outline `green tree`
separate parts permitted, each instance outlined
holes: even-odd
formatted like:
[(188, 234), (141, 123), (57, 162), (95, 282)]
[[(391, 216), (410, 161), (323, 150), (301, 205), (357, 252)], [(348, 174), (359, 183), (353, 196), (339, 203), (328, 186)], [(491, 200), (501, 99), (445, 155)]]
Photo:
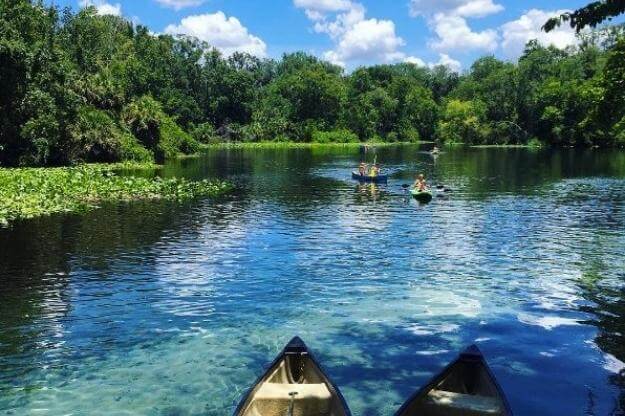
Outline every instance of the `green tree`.
[(123, 111), (121, 116), (123, 121), (127, 127), (140, 141), (149, 151), (153, 152), (157, 160), (161, 161), (169, 158), (174, 157), (180, 153), (191, 153), (197, 150), (198, 146), (196, 141), (179, 127), (172, 118), (163, 112), (161, 104), (150, 96), (144, 96), (131, 102)]
[(569, 22), (570, 26), (579, 32), (587, 26), (594, 27), (608, 19), (611, 19), (625, 12), (625, 0), (600, 0), (591, 3), (572, 12), (567, 12), (557, 17), (552, 18), (547, 21), (543, 27), (546, 32), (550, 32), (564, 22)]
[(328, 72), (323, 68), (317, 65), (310, 67), (296, 70), (279, 77), (269, 88), (267, 94), (277, 96), (267, 101), (277, 103), (286, 112), (286, 116), (291, 126), (302, 126), (296, 134), (302, 137), (297, 138), (307, 140), (314, 129), (324, 130), (336, 128), (341, 117), (347, 98), (345, 84), (340, 76), (333, 72)]
[(600, 120), (609, 130), (610, 139), (620, 146), (625, 145), (625, 37), (620, 39), (612, 49), (608, 53), (606, 63), (603, 69), (601, 83), (603, 94), (598, 107), (599, 108)]
[(438, 133), (441, 140), (445, 142), (455, 143), (484, 144), (490, 133), (489, 128), (486, 122), (486, 110), (484, 104), (478, 101), (469, 101), (451, 100), (445, 104), (438, 127)]
[[(361, 67), (346, 75), (340, 67), (303, 52), (287, 54), (277, 61), (239, 53), (226, 57), (206, 43), (189, 36), (154, 35), (147, 27), (137, 26), (119, 16), (101, 16), (90, 6), (75, 13), (33, 0), (0, 0), (0, 165), (46, 165), (93, 161), (164, 159), (180, 153), (196, 152), (198, 144), (225, 140), (245, 140), (352, 141), (356, 136), (361, 140), (407, 141), (433, 137), (470, 143), (524, 143), (532, 138), (554, 145), (623, 145), (625, 141), (624, 55), (625, 31), (622, 27), (608, 27), (579, 34), (579, 45), (562, 50), (530, 41), (518, 63), (504, 62), (490, 56), (478, 59), (462, 76), (444, 66), (428, 68), (406, 63)], [(567, 18), (575, 25), (591, 24), (622, 2), (606, 0), (587, 6), (593, 17), (577, 10)]]

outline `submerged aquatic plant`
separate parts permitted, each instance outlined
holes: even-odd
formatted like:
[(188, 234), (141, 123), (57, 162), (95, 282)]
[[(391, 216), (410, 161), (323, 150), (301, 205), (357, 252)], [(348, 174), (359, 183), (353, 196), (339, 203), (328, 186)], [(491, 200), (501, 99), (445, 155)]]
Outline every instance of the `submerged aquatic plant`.
[(159, 199), (180, 201), (203, 196), (215, 196), (225, 193), (230, 189), (230, 185), (224, 182), (203, 180), (198, 182), (179, 178), (163, 179), (159, 177), (148, 178), (121, 173), (142, 170), (153, 170), (157, 166), (149, 164), (115, 164), (113, 165), (86, 165), (64, 168), (36, 168), (0, 169), (0, 226), (6, 226), (14, 220), (27, 219), (58, 213), (77, 212), (97, 207), (99, 203), (106, 202)]

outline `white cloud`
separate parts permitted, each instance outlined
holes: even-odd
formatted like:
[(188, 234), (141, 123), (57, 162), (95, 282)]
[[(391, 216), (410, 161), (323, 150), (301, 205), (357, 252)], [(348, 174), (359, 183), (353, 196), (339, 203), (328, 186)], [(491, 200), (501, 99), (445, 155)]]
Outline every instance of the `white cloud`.
[(325, 57), (335, 63), (344, 66), (349, 62), (391, 62), (404, 59), (405, 55), (397, 49), (406, 43), (399, 37), (395, 34), (395, 25), (392, 21), (386, 20), (369, 19), (358, 22), (347, 30), (341, 37), (334, 50), (325, 53)]
[(120, 16), (122, 15), (121, 4), (117, 3), (115, 4), (111, 4), (101, 0), (80, 0), (79, 5), (82, 7), (87, 7), (92, 6), (96, 8), (98, 15), (109, 15)]
[(184, 8), (191, 7), (195, 7), (201, 5), (205, 0), (155, 0), (160, 4), (165, 7), (172, 8), (176, 10), (180, 10)]
[(445, 66), (451, 70), (456, 72), (460, 72), (462, 67), (460, 62), (452, 58), (448, 54), (440, 53), (438, 62), (432, 62), (428, 63), (428, 67), (432, 68), (438, 66)]
[(336, 16), (335, 20), (329, 21), (324, 16), (314, 24), (314, 30), (318, 33), (325, 33), (329, 35), (334, 39), (336, 39), (350, 31), (355, 25), (365, 20), (366, 10), (360, 3), (353, 3), (350, 9)]
[(437, 38), (430, 41), (430, 45), (434, 50), (443, 51), (471, 51), (475, 50), (492, 52), (498, 47), (498, 33), (494, 30), (490, 29), (479, 32), (473, 32), (467, 23), (466, 19), (457, 15), (449, 15), (438, 12), (430, 21), (430, 26), (436, 34)]
[(410, 5), (410, 11), (412, 16), (431, 16), (440, 13), (465, 17), (482, 17), (500, 12), (505, 9), (502, 5), (494, 3), (493, 0), (411, 0)]
[(193, 36), (208, 43), (212, 46), (220, 50), (224, 55), (228, 56), (237, 51), (242, 52), (246, 52), (259, 57), (266, 57), (266, 44), (259, 38), (249, 33), (247, 28), (243, 26), (237, 18), (233, 17), (227, 17), (222, 11), (212, 14), (193, 15), (182, 19), (179, 25), (170, 25), (165, 28), (165, 33), (174, 35), (181, 34)]
[(456, 51), (480, 51), (493, 52), (498, 46), (498, 34), (496, 30), (490, 29), (475, 32), (470, 27), (467, 21), (468, 18), (480, 18), (503, 11), (504, 7), (491, 0), (410, 0), (411, 16), (422, 16), (426, 18), (429, 26), (437, 36), (429, 41), (429, 46), (433, 49), (441, 52)]
[(563, 25), (548, 33), (540, 29), (549, 18), (566, 12), (568, 10), (548, 11), (533, 9), (527, 12), (518, 19), (507, 23), (501, 26), (502, 40), (501, 46), (505, 55), (510, 58), (518, 58), (522, 53), (527, 42), (534, 39), (538, 40), (544, 46), (552, 45), (559, 48), (564, 48), (578, 43), (574, 30), (567, 25)]
[(315, 10), (310, 10), (306, 9), (305, 12), (308, 18), (313, 21), (320, 21), (324, 19), (326, 17), (325, 16), (322, 12)]
[(313, 10), (319, 12), (336, 12), (348, 10), (352, 7), (352, 2), (349, 0), (294, 0), (294, 5), (299, 8), (302, 8), (308, 10)]
[(426, 66), (426, 63), (421, 59), (417, 57), (412, 56), (408, 56), (403, 59), (403, 61), (406, 63), (414, 64), (414, 65), (422, 67)]
[(389, 63), (406, 59), (406, 55), (399, 50), (405, 43), (403, 39), (396, 34), (396, 28), (393, 21), (372, 18), (366, 19), (366, 9), (362, 4), (348, 0), (294, 0), (294, 6), (305, 9), (307, 17), (314, 23), (313, 28), (315, 32), (327, 34), (333, 41), (335, 45), (333, 49), (325, 52), (324, 58), (336, 64), (343, 66), (359, 64), (370, 64), (378, 62)]

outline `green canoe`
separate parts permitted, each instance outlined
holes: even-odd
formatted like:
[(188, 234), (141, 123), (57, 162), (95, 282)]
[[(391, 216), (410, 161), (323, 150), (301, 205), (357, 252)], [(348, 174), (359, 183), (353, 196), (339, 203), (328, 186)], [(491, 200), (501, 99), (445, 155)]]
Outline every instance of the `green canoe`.
[(415, 189), (413, 189), (410, 191), (413, 197), (420, 202), (429, 202), (432, 200), (433, 196), (432, 192), (428, 190), (424, 191), (420, 191)]

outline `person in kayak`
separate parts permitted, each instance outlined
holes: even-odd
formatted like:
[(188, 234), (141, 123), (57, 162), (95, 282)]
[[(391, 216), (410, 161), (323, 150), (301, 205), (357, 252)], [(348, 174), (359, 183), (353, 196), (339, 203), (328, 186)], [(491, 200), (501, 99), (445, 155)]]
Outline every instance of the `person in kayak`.
[(425, 180), (425, 178), (423, 174), (419, 174), (413, 186), (413, 188), (421, 192), (423, 192), (427, 190), (427, 184)]

